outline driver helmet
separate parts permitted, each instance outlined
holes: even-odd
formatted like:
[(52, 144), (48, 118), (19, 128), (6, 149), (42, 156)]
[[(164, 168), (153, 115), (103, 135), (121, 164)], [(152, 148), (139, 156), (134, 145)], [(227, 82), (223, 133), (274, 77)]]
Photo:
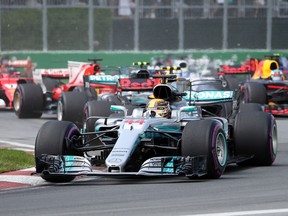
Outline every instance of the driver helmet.
[(171, 110), (170, 106), (168, 102), (162, 99), (153, 99), (148, 103), (147, 107), (147, 111), (151, 112), (151, 115), (152, 117), (154, 113), (154, 117), (159, 117), (170, 118), (171, 116)]
[(276, 69), (274, 70), (272, 70), (271, 73), (271, 77), (273, 81), (279, 81), (283, 80), (283, 74), (282, 70)]

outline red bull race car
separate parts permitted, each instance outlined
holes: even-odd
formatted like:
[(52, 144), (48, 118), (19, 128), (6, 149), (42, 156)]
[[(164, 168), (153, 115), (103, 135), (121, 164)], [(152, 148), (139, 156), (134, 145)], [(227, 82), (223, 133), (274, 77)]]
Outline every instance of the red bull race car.
[(287, 78), (288, 70), (288, 58), (277, 55), (272, 55), (270, 56), (266, 56), (263, 60), (252, 59), (244, 65), (238, 66), (222, 66), (218, 73), (221, 78), (227, 82), (227, 84), (234, 88), (240, 85), (245, 94), (243, 102), (247, 103), (258, 103), (262, 105), (265, 112), (269, 112), (275, 115), (280, 116), (288, 116), (288, 82)]

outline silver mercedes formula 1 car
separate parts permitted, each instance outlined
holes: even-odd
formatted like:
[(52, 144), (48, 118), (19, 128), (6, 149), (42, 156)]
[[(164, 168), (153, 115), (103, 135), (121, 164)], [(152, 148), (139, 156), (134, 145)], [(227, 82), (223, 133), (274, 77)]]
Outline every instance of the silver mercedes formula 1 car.
[[(131, 115), (127, 115), (127, 108), (123, 105), (107, 105), (105, 101), (99, 101), (98, 105), (94, 103), (93, 115), (86, 115), (86, 123), (93, 121), (93, 127), (84, 125), (80, 130), (74, 123), (65, 121), (48, 121), (40, 129), (36, 138), (35, 149), (36, 173), (48, 182), (68, 182), (81, 175), (94, 176), (125, 177), (168, 177), (185, 176), (191, 179), (200, 178), (217, 179), (223, 174), (227, 165), (233, 163), (243, 166), (268, 166), (273, 164), (277, 153), (277, 127), (274, 117), (269, 113), (263, 112), (259, 104), (241, 104), (237, 91), (229, 91), (215, 84), (221, 80), (199, 80), (195, 82), (189, 82), (181, 92), (167, 81), (154, 87), (153, 92), (154, 99), (150, 101), (146, 108), (135, 108)], [(103, 167), (103, 171), (99, 171), (98, 166)], [(102, 111), (109, 106), (109, 110)]]

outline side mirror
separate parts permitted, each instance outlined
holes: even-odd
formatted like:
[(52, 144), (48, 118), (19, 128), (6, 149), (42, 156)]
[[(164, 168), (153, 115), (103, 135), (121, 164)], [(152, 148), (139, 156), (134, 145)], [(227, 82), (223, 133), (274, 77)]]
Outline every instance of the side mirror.
[(180, 108), (177, 116), (177, 119), (179, 122), (182, 118), (183, 120), (182, 114), (185, 113), (184, 118), (198, 118), (201, 117), (201, 109), (199, 107), (195, 106), (185, 106)]

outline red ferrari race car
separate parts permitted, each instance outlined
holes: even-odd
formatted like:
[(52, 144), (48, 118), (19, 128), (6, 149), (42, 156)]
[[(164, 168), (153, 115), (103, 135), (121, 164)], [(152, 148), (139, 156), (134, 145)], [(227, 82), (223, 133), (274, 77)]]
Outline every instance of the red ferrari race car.
[[(56, 113), (58, 101), (63, 92), (75, 91), (78, 92), (84, 92), (86, 96), (86, 100), (90, 99), (97, 99), (96, 87), (100, 92), (111, 92), (116, 91), (116, 85), (108, 87), (105, 85), (92, 85), (88, 88), (84, 88), (84, 84), (83, 77), (93, 74), (101, 77), (103, 73), (99, 64), (96, 62), (101, 59), (89, 59), (93, 63), (85, 62), (68, 61), (68, 68), (48, 69), (37, 69), (32, 72), (33, 83), (24, 82), (18, 85), (14, 94), (14, 108), (16, 115), (20, 118), (40, 118), (44, 112), (52, 113)], [(78, 101), (79, 104), (82, 101)], [(87, 101), (83, 101), (84, 104)]]
[(270, 55), (261, 60), (253, 59), (246, 64), (240, 67), (222, 66), (218, 73), (221, 78), (227, 81), (227, 84), (232, 86), (229, 77), (231, 74), (238, 78), (245, 76), (247, 79), (239, 83), (244, 93), (244, 97), (243, 99), (244, 103), (258, 103), (262, 105), (265, 112), (269, 112), (275, 115), (282, 116), (288, 116), (288, 82), (287, 78), (288, 70), (288, 61), (287, 57), (283, 57), (279, 55)]
[(14, 92), (18, 84), (21, 83), (28, 82), (26, 83), (32, 82), (31, 75), (32, 77), (32, 71), (35, 66), (35, 65), (30, 59), (24, 60), (10, 60), (9, 57), (2, 57), (0, 60), (1, 65), (0, 68), (0, 108), (7, 109), (13, 109)]

